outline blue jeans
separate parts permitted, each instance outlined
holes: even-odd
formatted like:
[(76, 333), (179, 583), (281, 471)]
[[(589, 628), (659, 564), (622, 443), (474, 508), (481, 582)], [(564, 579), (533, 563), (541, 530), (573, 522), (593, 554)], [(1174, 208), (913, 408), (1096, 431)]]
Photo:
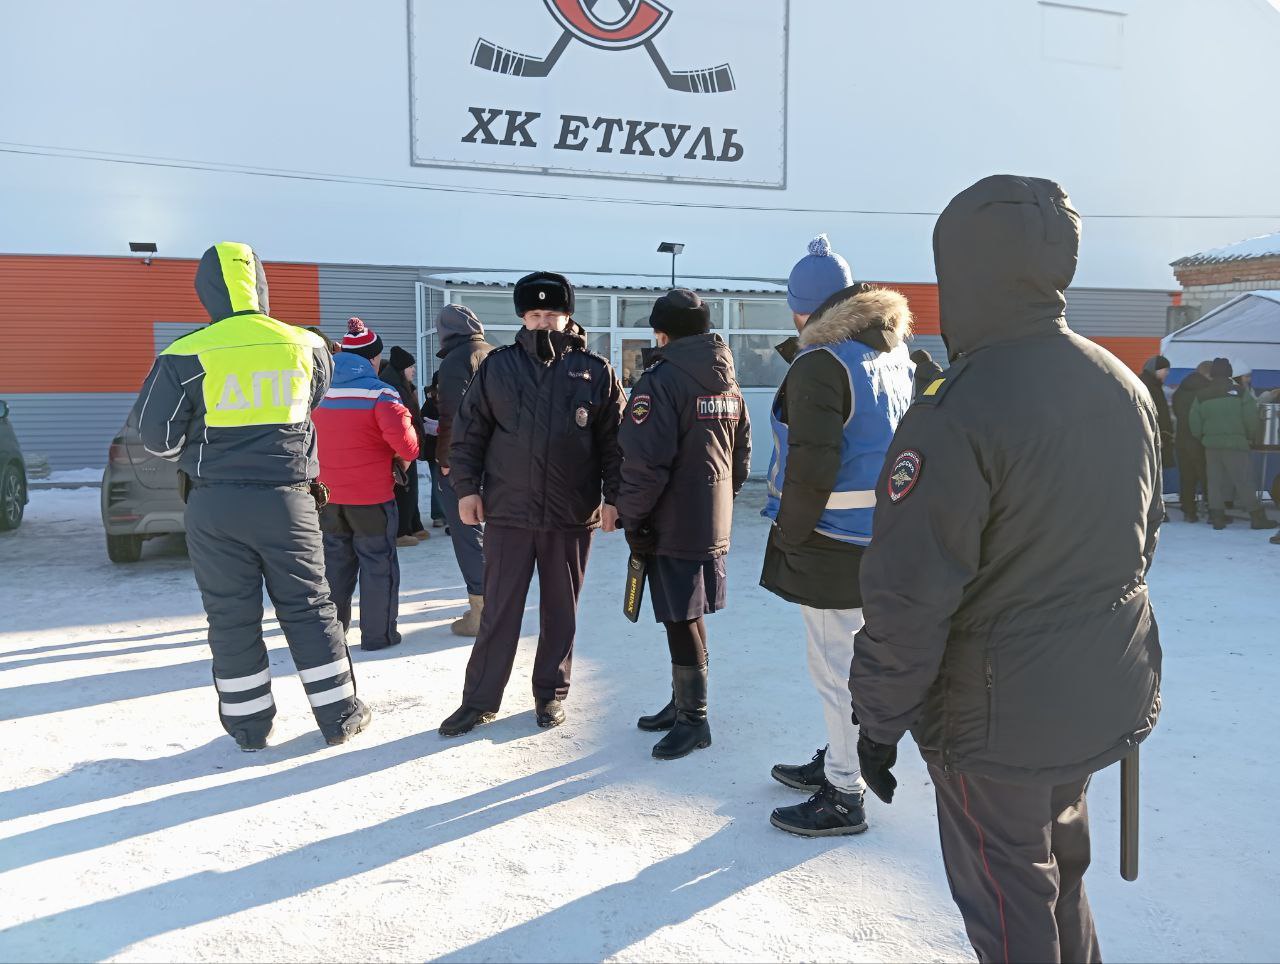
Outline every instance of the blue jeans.
[(469, 595), (483, 595), (484, 578), (483, 529), (480, 525), (472, 526), (464, 525), (460, 520), (458, 512), (458, 499), (449, 476), (439, 474), (438, 479), (441, 503), (459, 568), (463, 576)]

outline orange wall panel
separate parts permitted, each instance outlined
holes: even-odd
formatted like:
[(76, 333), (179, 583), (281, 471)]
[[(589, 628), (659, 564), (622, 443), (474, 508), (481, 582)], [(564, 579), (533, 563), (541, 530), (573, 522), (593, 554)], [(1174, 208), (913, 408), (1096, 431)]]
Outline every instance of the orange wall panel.
[[(209, 321), (194, 292), (195, 260), (163, 259), (146, 266), (136, 259), (72, 257), (0, 256), (0, 324), (15, 336), (0, 354), (0, 392), (137, 392), (155, 356), (154, 322), (197, 324)], [(318, 325), (320, 319), (318, 269), (315, 265), (266, 264), (272, 316), (294, 324)]]
[(936, 284), (914, 283), (877, 283), (899, 292), (907, 299), (913, 315), (915, 333), (923, 335), (940, 335), (940, 319), (938, 289)]
[(1159, 353), (1161, 339), (1157, 338), (1131, 337), (1113, 337), (1107, 338), (1099, 337), (1090, 339), (1113, 354), (1135, 373), (1140, 372), (1146, 360)]

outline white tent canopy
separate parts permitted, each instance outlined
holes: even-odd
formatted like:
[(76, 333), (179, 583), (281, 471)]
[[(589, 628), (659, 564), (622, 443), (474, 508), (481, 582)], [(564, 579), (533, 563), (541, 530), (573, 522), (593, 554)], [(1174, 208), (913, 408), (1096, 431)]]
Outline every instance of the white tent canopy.
[(1194, 369), (1200, 362), (1218, 357), (1227, 357), (1238, 371), (1245, 364), (1254, 371), (1254, 388), (1280, 386), (1280, 290), (1256, 290), (1241, 295), (1213, 310), (1190, 325), (1163, 338), (1161, 353), (1168, 358), (1174, 371)]

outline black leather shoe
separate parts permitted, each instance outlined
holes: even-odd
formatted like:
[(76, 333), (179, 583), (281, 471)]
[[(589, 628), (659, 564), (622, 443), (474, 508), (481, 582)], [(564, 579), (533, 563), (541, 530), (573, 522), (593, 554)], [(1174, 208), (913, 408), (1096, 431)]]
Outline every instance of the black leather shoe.
[(818, 792), (825, 778), (825, 759), (826, 747), (818, 749), (811, 761), (802, 765), (776, 764), (771, 771), (772, 778), (788, 787), (810, 793)]
[(535, 700), (535, 704), (537, 724), (540, 728), (549, 728), (558, 726), (565, 722), (566, 717), (562, 702), (558, 699), (550, 700)]
[(670, 730), (676, 724), (676, 709), (673, 698), (664, 708), (657, 713), (652, 715), (641, 716), (637, 722), (638, 728), (645, 731), (654, 732)]
[(825, 781), (820, 789), (806, 802), (795, 806), (775, 809), (769, 821), (776, 827), (792, 834), (809, 837), (821, 837), (859, 834), (867, 829), (862, 794), (842, 792)]
[(356, 698), (353, 710), (337, 724), (321, 727), (322, 733), (328, 745), (335, 746), (343, 744), (364, 730), (371, 721), (371, 711), (364, 702)]
[(481, 711), (464, 705), (443, 721), (438, 730), (439, 734), (446, 737), (458, 736), (471, 731), (475, 726), (491, 722), (496, 718), (496, 713)]

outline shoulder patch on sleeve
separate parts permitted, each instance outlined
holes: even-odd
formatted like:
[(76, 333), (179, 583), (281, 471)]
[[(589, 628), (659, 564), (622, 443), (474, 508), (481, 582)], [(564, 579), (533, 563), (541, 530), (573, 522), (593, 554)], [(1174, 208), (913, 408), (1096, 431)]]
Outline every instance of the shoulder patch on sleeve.
[(907, 497), (915, 487), (922, 472), (924, 458), (918, 450), (908, 449), (899, 454), (887, 476), (886, 493), (892, 504), (897, 504)]
[(940, 405), (947, 393), (963, 374), (967, 367), (967, 359), (962, 357), (956, 360), (945, 372), (926, 387), (915, 400), (915, 405)]
[(644, 423), (650, 415), (652, 408), (652, 400), (650, 395), (646, 394), (641, 394), (633, 397), (630, 404), (631, 414), (631, 419), (636, 425), (640, 425)]

